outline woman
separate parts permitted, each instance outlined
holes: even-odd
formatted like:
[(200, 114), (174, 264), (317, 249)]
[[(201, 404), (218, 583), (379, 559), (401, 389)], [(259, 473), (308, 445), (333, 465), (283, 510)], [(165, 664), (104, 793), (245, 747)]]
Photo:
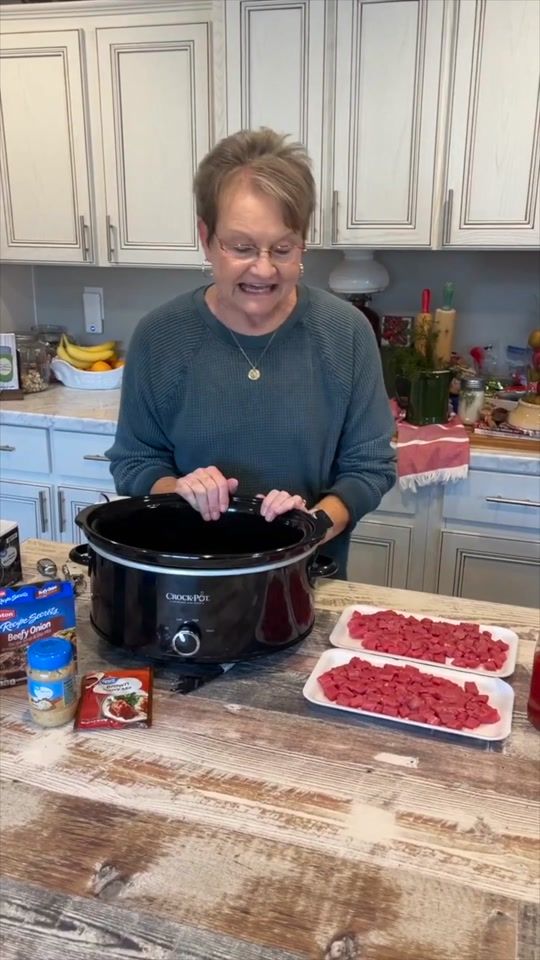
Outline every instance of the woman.
[(223, 140), (201, 162), (194, 185), (201, 242), (213, 274), (213, 282), (157, 308), (140, 322), (128, 351), (116, 439), (109, 453), (117, 492), (129, 495), (176, 492), (211, 523), (227, 509), (231, 494), (261, 496), (261, 514), (269, 521), (291, 509), (324, 509), (332, 521), (326, 552), (338, 561), (340, 576), (345, 577), (350, 531), (362, 516), (375, 509), (396, 478), (390, 439), (394, 428), (382, 379), (380, 361), (371, 327), (359, 311), (331, 294), (300, 284), (307, 232), (316, 199), (309, 158), (302, 148), (270, 130), (242, 131)]

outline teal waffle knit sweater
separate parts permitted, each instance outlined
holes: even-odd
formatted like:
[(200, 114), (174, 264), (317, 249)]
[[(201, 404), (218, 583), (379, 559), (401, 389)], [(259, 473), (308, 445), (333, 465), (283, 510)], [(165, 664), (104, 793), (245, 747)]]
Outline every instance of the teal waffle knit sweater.
[[(355, 307), (322, 290), (299, 286), (297, 307), (278, 331), (261, 364), (261, 380), (248, 380), (249, 365), (224, 325), (220, 323), (205, 304), (203, 287), (178, 297), (148, 314), (138, 325), (129, 348), (124, 374), (118, 426), (114, 443), (109, 453), (117, 493), (131, 496), (147, 494), (156, 480), (165, 476), (186, 474), (201, 466), (216, 465), (225, 476), (239, 479), (239, 495), (265, 494), (274, 487), (302, 495), (311, 506), (327, 493), (335, 494), (346, 504), (351, 516), (351, 527), (323, 549), (337, 559), (344, 578), (350, 531), (362, 516), (375, 509), (395, 480), (394, 454), (390, 444), (393, 428), (375, 339), (368, 321)], [(271, 335), (236, 335), (250, 359), (256, 364)]]

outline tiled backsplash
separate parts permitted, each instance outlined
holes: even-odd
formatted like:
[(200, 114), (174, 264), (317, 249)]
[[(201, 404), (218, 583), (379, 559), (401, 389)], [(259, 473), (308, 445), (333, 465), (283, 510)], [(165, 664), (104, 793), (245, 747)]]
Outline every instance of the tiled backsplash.
[[(374, 298), (372, 305), (379, 313), (390, 312), (415, 313), (419, 308), (422, 287), (431, 287), (433, 294), (433, 309), (441, 304), (443, 285), (449, 279), (455, 284), (455, 303), (458, 313), (456, 346), (462, 351), (477, 343), (496, 343), (502, 351), (507, 343), (524, 344), (532, 327), (540, 326), (540, 260), (537, 252), (477, 252), (409, 251), (377, 252), (377, 258), (386, 265), (390, 275), (389, 288)], [(1, 325), (2, 330), (28, 328), (34, 321), (34, 312), (39, 323), (60, 323), (76, 336), (83, 336), (82, 291), (84, 286), (98, 286), (104, 289), (105, 322), (104, 336), (128, 342), (138, 319), (148, 311), (178, 294), (201, 284), (205, 281), (200, 271), (132, 268), (34, 267), (4, 265), (0, 289)], [(305, 258), (305, 278), (307, 283), (326, 288), (329, 274), (341, 255), (333, 251), (309, 251)]]

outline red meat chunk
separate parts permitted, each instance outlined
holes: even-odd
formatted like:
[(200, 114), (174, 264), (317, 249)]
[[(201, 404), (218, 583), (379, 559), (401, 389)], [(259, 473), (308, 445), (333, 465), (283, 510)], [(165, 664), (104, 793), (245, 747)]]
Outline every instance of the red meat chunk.
[(419, 619), (389, 610), (385, 610), (370, 614), (363, 614), (356, 610), (348, 622), (348, 630), (351, 638), (361, 641), (363, 649), (438, 663), (445, 663), (448, 659), (452, 665), (466, 669), (477, 669), (481, 667), (491, 672), (499, 671), (506, 663), (509, 647), (504, 641), (494, 639), (488, 631), (482, 631), (477, 624), (464, 623), (454, 624), (434, 621), (427, 617)]
[(476, 682), (466, 682), (463, 686), (444, 677), (435, 677), (411, 665), (401, 667), (388, 664), (377, 666), (354, 656), (349, 662), (325, 672), (317, 679), (326, 697), (337, 704), (369, 712), (447, 728), (473, 730), (484, 724), (495, 724), (500, 718), (498, 711), (490, 704), (488, 695), (480, 694)]

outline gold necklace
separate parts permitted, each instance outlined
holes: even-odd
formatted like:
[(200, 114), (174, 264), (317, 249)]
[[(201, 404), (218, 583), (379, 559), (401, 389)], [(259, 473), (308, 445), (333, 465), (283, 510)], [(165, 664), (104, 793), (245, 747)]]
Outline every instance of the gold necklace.
[(263, 350), (259, 358), (258, 365), (257, 367), (249, 357), (239, 342), (231, 329), (227, 327), (228, 330), (235, 344), (246, 360), (250, 367), (247, 376), (252, 381), (258, 381), (261, 376), (260, 364), (263, 359), (278, 331), (279, 327), (275, 330)]

